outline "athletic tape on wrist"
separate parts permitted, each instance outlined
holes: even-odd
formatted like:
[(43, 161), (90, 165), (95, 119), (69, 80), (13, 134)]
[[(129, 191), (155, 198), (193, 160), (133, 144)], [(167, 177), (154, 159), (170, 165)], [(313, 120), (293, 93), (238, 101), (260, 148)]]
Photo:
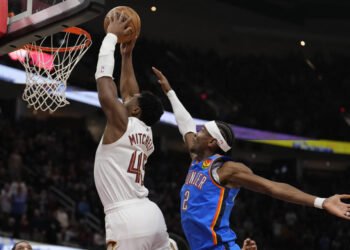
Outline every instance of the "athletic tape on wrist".
[(323, 209), (323, 203), (325, 200), (325, 198), (321, 198), (317, 197), (314, 202), (314, 207), (321, 209)]
[(115, 45), (117, 44), (117, 40), (118, 40), (117, 36), (112, 33), (108, 33), (105, 37), (102, 43), (99, 54), (98, 59), (97, 67), (95, 75), (96, 80), (101, 77), (105, 77), (104, 76), (113, 78), (114, 64), (114, 57)]

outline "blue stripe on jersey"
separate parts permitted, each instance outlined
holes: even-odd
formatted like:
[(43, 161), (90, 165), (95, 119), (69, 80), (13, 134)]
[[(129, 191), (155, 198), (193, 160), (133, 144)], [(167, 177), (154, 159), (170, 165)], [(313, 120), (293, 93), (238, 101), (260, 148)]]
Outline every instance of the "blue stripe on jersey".
[(188, 241), (192, 249), (240, 249), (235, 243), (236, 235), (229, 227), (229, 220), (230, 214), (234, 205), (234, 199), (240, 189), (229, 189), (218, 184), (212, 179), (211, 172), (212, 165), (218, 162), (233, 161), (229, 157), (218, 155), (214, 155), (201, 162), (196, 161), (192, 163), (181, 191), (181, 218), (182, 226)]

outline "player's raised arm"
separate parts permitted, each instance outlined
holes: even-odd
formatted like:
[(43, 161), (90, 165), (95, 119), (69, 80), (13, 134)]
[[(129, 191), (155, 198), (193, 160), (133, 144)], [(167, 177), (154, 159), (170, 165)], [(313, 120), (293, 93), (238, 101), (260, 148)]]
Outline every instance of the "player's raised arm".
[(103, 110), (107, 118), (107, 128), (112, 127), (116, 129), (119, 133), (124, 133), (127, 127), (128, 117), (127, 111), (123, 104), (118, 101), (118, 94), (116, 85), (113, 79), (114, 61), (114, 53), (117, 42), (119, 36), (126, 34), (130, 28), (126, 28), (131, 19), (123, 20), (123, 11), (119, 18), (116, 14), (110, 18), (113, 20), (111, 20), (107, 30), (107, 34), (103, 41), (100, 49), (95, 77), (97, 82), (98, 97)]
[(136, 42), (137, 37), (134, 38), (134, 39), (129, 42), (120, 44), (120, 52), (122, 56), (122, 62), (121, 71), (120, 84), (121, 96), (124, 102), (131, 98), (134, 94), (138, 94), (140, 92), (138, 84), (135, 76), (132, 59), (132, 52)]
[[(162, 88), (163, 92), (167, 95), (172, 107), (179, 130), (183, 137), (186, 145), (189, 150), (193, 143), (193, 138), (196, 132), (196, 125), (193, 119), (189, 113), (185, 108), (177, 97), (175, 91), (171, 87), (166, 77), (159, 70), (152, 66), (152, 69), (158, 78), (158, 81)], [(191, 153), (192, 161), (195, 157), (195, 155)]]
[(247, 167), (244, 164), (228, 161), (220, 168), (217, 171), (219, 178), (221, 184), (231, 188), (243, 187), (253, 191), (262, 193), (281, 200), (292, 203), (308, 206), (314, 206), (326, 210), (332, 214), (345, 219), (350, 220), (350, 205), (341, 201), (341, 199), (350, 199), (350, 195), (335, 195), (325, 199), (314, 196), (306, 193), (288, 184), (284, 183), (275, 182), (256, 175)]

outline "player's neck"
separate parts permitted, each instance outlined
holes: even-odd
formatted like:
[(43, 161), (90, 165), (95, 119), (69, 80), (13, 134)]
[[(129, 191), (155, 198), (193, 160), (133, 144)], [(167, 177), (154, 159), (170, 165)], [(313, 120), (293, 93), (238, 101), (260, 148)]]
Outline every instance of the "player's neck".
[(213, 152), (209, 150), (204, 150), (206, 151), (203, 151), (197, 154), (197, 160), (200, 162), (204, 160), (213, 155), (215, 154)]

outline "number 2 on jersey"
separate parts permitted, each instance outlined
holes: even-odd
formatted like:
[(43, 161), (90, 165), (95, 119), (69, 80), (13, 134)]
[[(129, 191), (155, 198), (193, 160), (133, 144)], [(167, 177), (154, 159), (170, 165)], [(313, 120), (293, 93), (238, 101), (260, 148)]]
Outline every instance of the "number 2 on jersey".
[(182, 205), (182, 209), (183, 211), (187, 210), (188, 205), (187, 204), (188, 199), (189, 201), (190, 191), (191, 190), (186, 190), (184, 194), (184, 197)]
[[(145, 164), (147, 157), (144, 153), (140, 153), (137, 158), (137, 151), (134, 151), (131, 157), (129, 165), (127, 172), (129, 173), (136, 174), (135, 181), (136, 183), (140, 183), (143, 187), (144, 183), (144, 178)], [(135, 165), (136, 157), (137, 159), (136, 166), (135, 168)], [(141, 168), (141, 164), (142, 166), (142, 171)]]

